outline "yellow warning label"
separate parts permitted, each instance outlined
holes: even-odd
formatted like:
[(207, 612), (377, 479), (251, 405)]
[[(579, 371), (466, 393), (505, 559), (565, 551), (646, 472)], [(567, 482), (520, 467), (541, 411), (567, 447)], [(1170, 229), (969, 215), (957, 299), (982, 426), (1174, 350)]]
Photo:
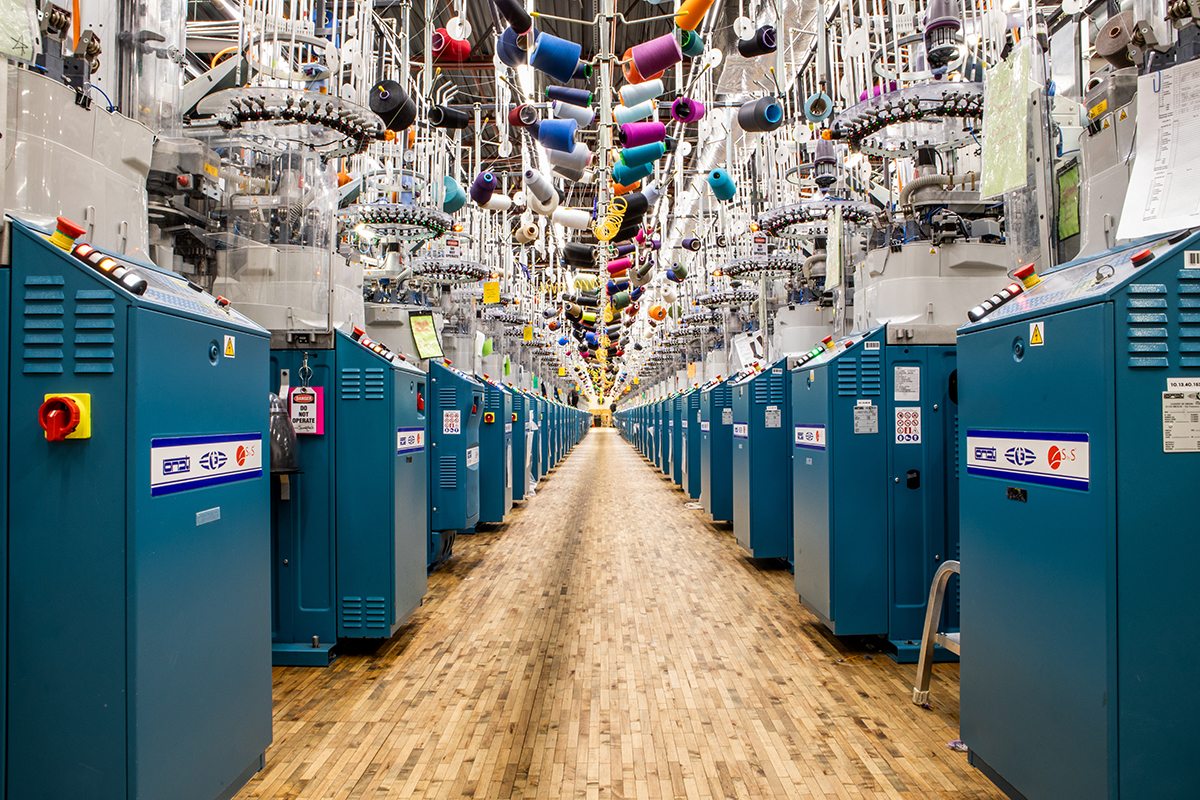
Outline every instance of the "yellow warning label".
[(523, 329), (523, 340), (527, 342), (533, 341), (533, 329), (531, 325), (526, 325)]
[(219, 177), (219, 173), (218, 168), (214, 165), (207, 163), (203, 165), (204, 172), (214, 179), (216, 179)]
[(1108, 109), (1107, 99), (1102, 100), (1094, 106), (1088, 109), (1088, 118), (1093, 120)]
[(225, 335), (224, 338), (224, 350), (223, 348), (224, 357), (229, 358), (236, 358), (236, 350), (235, 337), (231, 335)]
[(1105, 130), (1109, 129), (1111, 125), (1111, 118), (1106, 118), (1102, 124), (1102, 129)]
[(1044, 337), (1044, 322), (1039, 321), (1030, 323), (1029, 342), (1030, 346), (1043, 346), (1045, 342)]
[(488, 305), (500, 303), (500, 285), (498, 281), (486, 281), (483, 285), (483, 304)]
[(1123, 121), (1128, 118), (1128, 114), (1126, 110), (1122, 109), (1119, 114), (1119, 121)]

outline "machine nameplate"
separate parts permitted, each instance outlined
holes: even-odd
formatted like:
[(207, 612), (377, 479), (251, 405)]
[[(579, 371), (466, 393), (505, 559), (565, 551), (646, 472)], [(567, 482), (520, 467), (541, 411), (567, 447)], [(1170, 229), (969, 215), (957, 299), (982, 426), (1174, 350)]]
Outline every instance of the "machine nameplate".
[(1192, 452), (1200, 452), (1200, 392), (1162, 392), (1163, 451), (1169, 453)]
[(825, 425), (796, 425), (794, 429), (794, 446), (799, 447), (820, 450), (825, 450), (827, 445)]
[(865, 405), (860, 403), (853, 408), (854, 420), (854, 434), (877, 434), (879, 431), (878, 414), (878, 406), (873, 405), (868, 400)]
[(1025, 482), (1085, 491), (1089, 488), (1090, 474), (1089, 436), (1083, 433), (1061, 433), (1006, 431), (972, 429), (967, 431), (966, 453), (968, 474), (1017, 480)]
[(151, 439), (150, 452), (151, 466), (150, 479), (152, 496), (158, 496), (227, 483), (258, 478), (263, 474), (262, 433), (226, 435), (202, 435)]
[(734, 438), (743, 439), (748, 439), (749, 433), (749, 426), (745, 423), (735, 423), (733, 426), (733, 431), (732, 433)]
[(465, 464), (467, 468), (478, 466), (480, 453), (478, 446), (474, 446), (467, 449), (465, 457)]
[(700, 428), (701, 432), (710, 432), (710, 423), (706, 421), (701, 421)]
[(725, 426), (733, 425), (733, 420), (732, 409), (727, 407), (722, 409), (721, 416), (721, 424)]
[(764, 426), (769, 429), (774, 428), (781, 428), (782, 424), (782, 416), (781, 409), (777, 406), (767, 406), (764, 411)]
[(423, 451), (425, 443), (425, 433), (424, 428), (418, 427), (399, 427), (396, 433), (396, 454), (398, 455)]
[(894, 371), (894, 400), (898, 402), (920, 402), (920, 384), (921, 368), (916, 366), (895, 366)]

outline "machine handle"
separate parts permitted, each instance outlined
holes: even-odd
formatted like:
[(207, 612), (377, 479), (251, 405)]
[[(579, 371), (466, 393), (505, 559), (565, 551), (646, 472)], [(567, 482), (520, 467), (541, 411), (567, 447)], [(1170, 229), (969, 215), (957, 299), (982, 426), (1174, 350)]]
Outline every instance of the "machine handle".
[(906, 474), (906, 485), (908, 489), (920, 489), (920, 474), (919, 470), (912, 469), (914, 470), (908, 470)]

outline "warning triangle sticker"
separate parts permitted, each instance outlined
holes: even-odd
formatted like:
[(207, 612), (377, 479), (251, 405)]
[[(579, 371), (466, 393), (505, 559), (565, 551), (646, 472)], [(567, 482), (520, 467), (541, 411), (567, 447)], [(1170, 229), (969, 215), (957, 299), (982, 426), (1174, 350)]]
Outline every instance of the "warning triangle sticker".
[(1044, 338), (1041, 323), (1035, 323), (1031, 325), (1030, 340), (1030, 346), (1040, 346), (1044, 344)]

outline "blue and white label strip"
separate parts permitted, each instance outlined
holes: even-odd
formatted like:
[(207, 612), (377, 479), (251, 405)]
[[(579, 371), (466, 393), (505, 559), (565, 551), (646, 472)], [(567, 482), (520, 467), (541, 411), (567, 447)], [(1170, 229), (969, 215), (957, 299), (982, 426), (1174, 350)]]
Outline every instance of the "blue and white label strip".
[(152, 439), (150, 452), (151, 464), (150, 479), (152, 496), (158, 496), (211, 486), (258, 478), (263, 475), (262, 433), (243, 434), (186, 436)]
[(819, 450), (825, 450), (827, 445), (825, 425), (796, 425), (794, 429), (794, 446)]
[(1049, 486), (1087, 491), (1090, 481), (1090, 452), (1088, 435), (1081, 433), (1060, 433), (1028, 432), (970, 429), (967, 433), (967, 474), (1006, 479)]
[(396, 438), (396, 451), (397, 455), (420, 451), (424, 450), (425, 433), (424, 428), (414, 427), (402, 427), (397, 429)]

